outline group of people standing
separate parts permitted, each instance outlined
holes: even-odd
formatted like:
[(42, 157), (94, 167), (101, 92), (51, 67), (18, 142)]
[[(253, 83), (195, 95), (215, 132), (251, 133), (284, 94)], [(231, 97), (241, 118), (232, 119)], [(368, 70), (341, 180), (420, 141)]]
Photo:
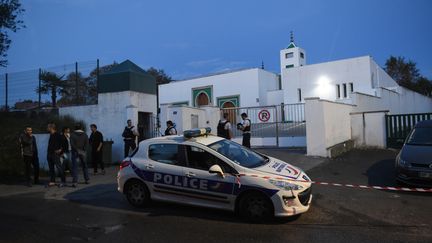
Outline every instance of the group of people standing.
[[(242, 145), (249, 148), (251, 147), (250, 141), (251, 137), (251, 122), (246, 113), (241, 113), (241, 117), (243, 121), (242, 122), (237, 124), (237, 129), (242, 131), (243, 133)], [(224, 113), (222, 118), (219, 122), (217, 128), (217, 135), (224, 138), (229, 139), (229, 140), (233, 138), (232, 127), (231, 122), (227, 119), (229, 118), (229, 114), (228, 113)]]
[[(69, 127), (63, 127), (62, 134), (58, 132), (56, 124), (49, 122), (47, 129), (50, 134), (47, 149), (47, 158), (49, 169), (49, 181), (48, 186), (54, 186), (56, 178), (56, 169), (61, 181), (57, 186), (62, 187), (66, 185), (66, 179), (65, 172), (67, 168), (70, 169), (72, 176), (72, 186), (76, 188), (78, 181), (78, 169), (79, 165), (82, 167), (85, 184), (89, 184), (89, 177), (87, 165), (87, 148), (91, 146), (91, 159), (95, 176), (98, 172), (98, 166), (105, 175), (104, 164), (102, 160), (103, 136), (101, 132), (97, 130), (97, 126), (94, 124), (89, 125), (92, 132), (89, 138), (80, 124), (75, 125), (73, 133)], [(25, 167), (25, 176), (28, 186), (32, 186), (32, 182), (30, 174), (31, 166), (33, 166), (34, 176), (34, 184), (39, 184), (39, 162), (36, 138), (32, 133), (32, 126), (26, 126), (24, 132), (19, 139)]]

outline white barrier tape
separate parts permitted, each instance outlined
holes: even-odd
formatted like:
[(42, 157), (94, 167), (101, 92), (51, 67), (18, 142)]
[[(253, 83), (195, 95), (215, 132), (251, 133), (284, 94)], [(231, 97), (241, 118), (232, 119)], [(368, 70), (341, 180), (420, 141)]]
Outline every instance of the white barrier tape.
[(346, 187), (353, 188), (370, 189), (381, 190), (396, 191), (417, 192), (432, 192), (432, 188), (414, 188), (398, 187), (376, 186), (358, 185), (350, 184), (332, 183), (326, 182), (310, 181), (293, 179), (281, 177), (277, 177), (261, 176), (253, 174), (239, 174), (237, 179), (240, 186), (240, 177), (248, 176), (257, 178), (266, 179), (282, 180), (299, 182), (303, 182), (310, 183), (318, 185), (323, 185), (339, 187)]

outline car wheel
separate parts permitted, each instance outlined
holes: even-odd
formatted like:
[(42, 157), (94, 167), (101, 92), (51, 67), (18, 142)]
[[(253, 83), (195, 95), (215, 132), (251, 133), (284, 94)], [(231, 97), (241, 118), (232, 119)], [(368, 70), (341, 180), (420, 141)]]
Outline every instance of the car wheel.
[(258, 222), (269, 219), (273, 216), (273, 206), (271, 202), (268, 197), (263, 194), (259, 192), (252, 192), (242, 197), (239, 203), (239, 211), (241, 216), (247, 220), (253, 222)]
[(146, 186), (143, 182), (136, 180), (134, 180), (126, 184), (125, 189), (125, 193), (126, 197), (130, 204), (136, 207), (142, 207), (149, 203), (150, 199), (150, 195), (147, 187)]

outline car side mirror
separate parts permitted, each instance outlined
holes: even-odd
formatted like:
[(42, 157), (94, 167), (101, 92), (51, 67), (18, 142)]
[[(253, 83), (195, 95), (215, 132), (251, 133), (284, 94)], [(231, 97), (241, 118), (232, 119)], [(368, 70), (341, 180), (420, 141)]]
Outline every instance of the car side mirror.
[(218, 165), (216, 164), (212, 166), (209, 169), (209, 173), (212, 174), (217, 174), (221, 176), (222, 177), (224, 177), (224, 174), (221, 167)]

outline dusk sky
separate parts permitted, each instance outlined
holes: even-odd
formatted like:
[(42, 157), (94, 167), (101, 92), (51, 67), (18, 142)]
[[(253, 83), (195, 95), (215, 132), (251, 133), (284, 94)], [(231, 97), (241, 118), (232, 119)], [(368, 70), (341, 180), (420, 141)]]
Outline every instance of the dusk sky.
[(287, 46), (290, 38), (290, 30), (294, 31), (295, 43), (306, 50), (309, 64), (366, 55), (370, 55), (382, 66), (390, 55), (403, 56), (416, 62), (423, 75), (432, 78), (432, 1), (424, 0), (393, 0), (379, 1), (375, 0), (349, 1), (345, 0), (317, 1), (245, 1), (229, 1), (225, 0), (211, 1), (196, 0), (170, 1), (118, 0), (21, 0), (25, 11), (21, 18), (27, 27), (11, 35), (13, 43), (8, 53), (9, 65), (7, 69), (1, 68), (0, 72), (11, 72), (99, 59), (102, 65), (129, 59), (144, 68), (152, 66), (163, 69), (176, 80), (193, 76), (233, 69), (260, 66), (263, 60), (266, 69), (279, 73), (279, 50)]

